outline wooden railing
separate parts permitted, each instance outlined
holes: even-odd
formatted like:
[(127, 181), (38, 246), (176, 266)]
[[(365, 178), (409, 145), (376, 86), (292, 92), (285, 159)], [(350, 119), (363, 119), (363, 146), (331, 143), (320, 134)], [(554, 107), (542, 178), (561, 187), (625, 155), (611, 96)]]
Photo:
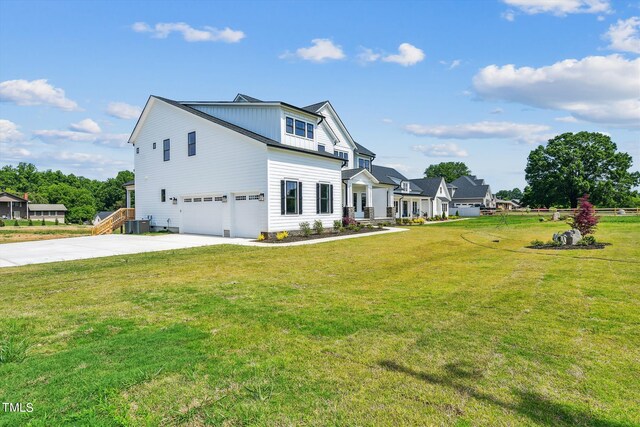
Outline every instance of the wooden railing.
[(110, 215), (103, 220), (92, 228), (92, 235), (96, 235), (111, 234), (115, 230), (123, 225), (127, 220), (131, 220), (135, 219), (135, 208), (121, 208)]
[[(494, 215), (507, 213), (513, 215), (548, 215), (557, 212), (561, 215), (573, 215), (577, 209), (563, 208), (556, 209), (542, 208), (533, 208), (529, 209), (523, 208), (510, 210), (490, 209), (481, 209), (481, 215)], [(620, 210), (624, 211), (624, 215), (632, 215), (630, 216), (640, 215), (640, 207), (635, 207), (631, 208), (595, 208), (596, 214), (604, 216), (618, 216)]]

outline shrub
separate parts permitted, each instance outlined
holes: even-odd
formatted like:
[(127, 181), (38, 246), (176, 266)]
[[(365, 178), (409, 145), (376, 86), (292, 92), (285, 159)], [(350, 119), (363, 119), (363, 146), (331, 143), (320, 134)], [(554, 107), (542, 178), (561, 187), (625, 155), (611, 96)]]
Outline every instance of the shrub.
[(316, 233), (317, 234), (322, 234), (324, 230), (324, 228), (323, 224), (321, 220), (315, 220), (313, 225), (313, 229)]
[(531, 246), (538, 247), (543, 246), (544, 244), (544, 242), (538, 239), (537, 239), (530, 241)]
[(0, 219), (0, 227), (4, 227), (5, 225), (5, 223), (3, 219)]
[(595, 233), (599, 219), (595, 214), (595, 208), (589, 201), (589, 195), (585, 194), (584, 196), (578, 199), (579, 203), (578, 208), (571, 219), (569, 219), (569, 223), (574, 229), (578, 229), (583, 236)]
[(41, 221), (41, 226), (45, 226), (46, 225), (45, 220), (43, 217)]
[(59, 225), (59, 221), (58, 218), (56, 218), (54, 223), (56, 226)]
[(587, 246), (596, 244), (596, 240), (595, 236), (591, 235), (588, 235), (584, 237), (581, 242), (582, 243)]
[(338, 232), (342, 231), (343, 227), (343, 224), (341, 220), (335, 220), (333, 223), (333, 227), (334, 231)]
[(257, 241), (264, 241), (265, 239), (265, 237), (263, 233), (260, 233), (257, 238)]
[(367, 230), (368, 228), (369, 230), (374, 228), (375, 227), (371, 224), (367, 224), (366, 226)]
[(384, 227), (384, 223), (378, 223), (377, 226), (378, 229), (382, 229)]
[(13, 226), (18, 227), (20, 225), (17, 219), (15, 220), (14, 221)]
[(32, 219), (29, 219), (28, 222), (28, 226), (33, 226), (33, 222)]
[(545, 222), (546, 221), (544, 217), (539, 217), (539, 222)]
[(355, 219), (350, 217), (344, 217), (342, 220), (342, 225), (345, 227), (347, 227), (351, 225), (355, 225), (356, 223)]
[(305, 221), (306, 222), (300, 222), (299, 225), (301, 231), (303, 235), (303, 236), (307, 237), (311, 235), (311, 228), (309, 222)]
[(415, 218), (413, 221), (414, 224), (416, 224), (420, 225), (425, 223), (426, 222), (424, 218), (420, 217), (421, 218)]
[(285, 239), (289, 236), (289, 233), (287, 231), (283, 231), (276, 234), (276, 239), (279, 241), (281, 241)]

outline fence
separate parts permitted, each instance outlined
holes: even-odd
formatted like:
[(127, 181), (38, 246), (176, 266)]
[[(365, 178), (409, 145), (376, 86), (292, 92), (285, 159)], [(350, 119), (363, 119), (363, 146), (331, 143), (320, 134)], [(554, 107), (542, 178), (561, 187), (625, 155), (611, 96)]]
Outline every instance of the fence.
[[(568, 209), (540, 208), (532, 209), (521, 208), (514, 210), (481, 209), (481, 215), (498, 215), (502, 214), (515, 215), (549, 215), (557, 212), (561, 215), (573, 215), (577, 209)], [(602, 216), (636, 216), (640, 215), (640, 207), (635, 207), (633, 208), (595, 208), (596, 214)]]

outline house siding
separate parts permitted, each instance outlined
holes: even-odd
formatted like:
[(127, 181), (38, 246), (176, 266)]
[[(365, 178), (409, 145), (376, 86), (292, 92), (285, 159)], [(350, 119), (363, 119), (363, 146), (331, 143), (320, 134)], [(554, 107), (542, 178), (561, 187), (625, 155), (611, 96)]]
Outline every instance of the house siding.
[[(300, 222), (308, 221), (311, 225), (317, 219), (321, 219), (325, 228), (333, 227), (333, 221), (341, 219), (341, 163), (335, 160), (322, 158), (277, 148), (268, 148), (268, 190), (267, 194), (268, 206), (268, 231), (273, 232), (285, 230), (298, 230)], [(301, 215), (281, 215), (281, 206), (280, 183), (284, 179), (302, 181), (303, 209)], [(334, 209), (333, 214), (316, 214), (316, 186), (319, 182), (333, 184), (333, 191)]]
[[(267, 191), (267, 147), (261, 143), (158, 100), (152, 100), (146, 121), (134, 142), (140, 154), (134, 154), (136, 201), (136, 218), (145, 218), (151, 216), (151, 226), (176, 230), (181, 227), (182, 197), (209, 194), (227, 194), (230, 200), (235, 193), (258, 193)], [(196, 130), (197, 142), (195, 156), (187, 156), (187, 134)], [(171, 140), (170, 161), (163, 161), (163, 142), (166, 138)], [(267, 228), (266, 203), (263, 203), (265, 214), (256, 219), (262, 228)], [(166, 202), (161, 201), (161, 189), (166, 189)], [(228, 211), (225, 225), (231, 227), (231, 222)], [(178, 198), (177, 204), (173, 204), (170, 198)], [(151, 148), (155, 142), (157, 149)]]
[(281, 112), (281, 108), (277, 106), (249, 106), (245, 104), (236, 105), (230, 104), (228, 105), (189, 105), (193, 108), (210, 115), (221, 119), (279, 142), (282, 142), (282, 134), (280, 122)]

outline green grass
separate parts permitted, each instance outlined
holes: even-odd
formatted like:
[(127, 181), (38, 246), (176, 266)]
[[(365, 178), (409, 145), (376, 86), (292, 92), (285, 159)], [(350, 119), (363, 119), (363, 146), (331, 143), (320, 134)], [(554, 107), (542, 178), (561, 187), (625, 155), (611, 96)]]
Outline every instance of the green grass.
[(604, 218), (596, 238), (614, 244), (600, 251), (545, 251), (525, 249), (533, 239), (547, 240), (567, 226), (526, 217), (509, 217), (505, 226), (498, 217), (416, 227), (405, 232), (305, 246), (269, 248), (221, 246), (0, 269), (0, 344), (14, 343), (13, 357), (0, 363), (0, 402), (33, 402), (32, 414), (0, 413), (0, 425), (450, 425), (639, 426), (640, 420), (640, 218)]

